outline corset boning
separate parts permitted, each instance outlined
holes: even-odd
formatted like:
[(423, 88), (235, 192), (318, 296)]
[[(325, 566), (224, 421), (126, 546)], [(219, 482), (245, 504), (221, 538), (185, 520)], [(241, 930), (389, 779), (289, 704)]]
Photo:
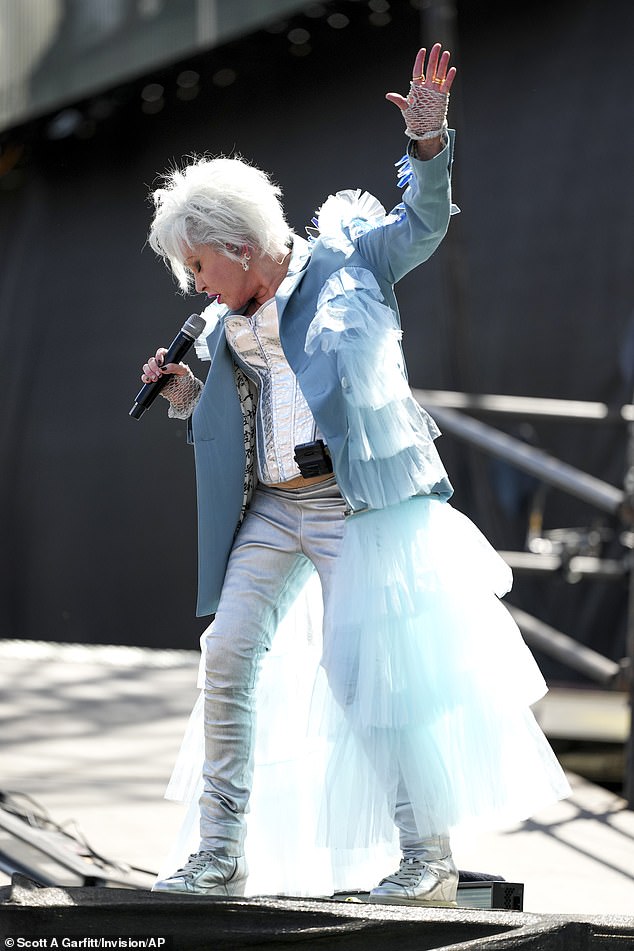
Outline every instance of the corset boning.
[(224, 317), (226, 338), (235, 360), (256, 387), (258, 396), (256, 419), (257, 472), (258, 480), (265, 484), (276, 484), (296, 478), (300, 473), (294, 459), (294, 445), (311, 441), (319, 436), (314, 419), (281, 347), (276, 304), (273, 299), (262, 305), (252, 317), (231, 314)]

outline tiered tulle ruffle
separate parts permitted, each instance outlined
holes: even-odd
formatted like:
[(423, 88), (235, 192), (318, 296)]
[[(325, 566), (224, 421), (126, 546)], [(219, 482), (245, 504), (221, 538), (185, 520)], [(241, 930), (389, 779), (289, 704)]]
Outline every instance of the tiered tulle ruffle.
[(511, 585), (511, 572), (472, 523), (446, 503), (418, 497), (387, 509), (353, 515), (347, 522), (334, 596), (325, 625), (327, 633), (323, 661), (333, 696), (324, 725), (332, 744), (327, 800), (321, 826), (324, 841), (342, 848), (385, 839), (399, 798), (409, 798), (421, 838), (466, 825), (497, 825), (524, 818), (570, 791), (564, 775), (529, 707), (547, 690), (543, 678), (508, 611), (498, 599)]
[(434, 444), (439, 431), (433, 420), (414, 400), (406, 380), (400, 342), (402, 334), (393, 311), (382, 301), (379, 286), (369, 269), (347, 266), (333, 273), (319, 295), (317, 310), (307, 335), (305, 349), (310, 355), (317, 347), (336, 355), (337, 370), (346, 407), (347, 439), (342, 453), (335, 461), (335, 471), (344, 495), (369, 508), (380, 508), (391, 505), (417, 494), (429, 494), (441, 482), (448, 486), (446, 472)]

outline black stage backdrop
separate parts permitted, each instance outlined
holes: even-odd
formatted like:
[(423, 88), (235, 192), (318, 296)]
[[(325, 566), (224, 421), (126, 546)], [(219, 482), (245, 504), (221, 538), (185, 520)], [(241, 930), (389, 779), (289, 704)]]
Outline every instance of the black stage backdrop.
[[(150, 216), (147, 195), (159, 172), (191, 152), (240, 153), (271, 172), (283, 187), (290, 222), (301, 233), (323, 198), (342, 187), (362, 187), (390, 206), (400, 200), (392, 166), (406, 148), (399, 114), (383, 97), (387, 90), (405, 90), (413, 56), (429, 21), (413, 4), (400, 0), (380, 19), (364, 1), (325, 5), (349, 18), (346, 27), (299, 15), (283, 30), (264, 31), (77, 105), (82, 119), (73, 137), (51, 138), (46, 118), (11, 134), (24, 147), (21, 160), (0, 182), (0, 292), (2, 353), (2, 539), (0, 637), (193, 648), (207, 621), (195, 618), (196, 542), (193, 461), (182, 423), (167, 420), (162, 400), (139, 422), (128, 417), (142, 362), (204, 302), (180, 297), (170, 276), (144, 244)], [(460, 72), (450, 112), (458, 128), (454, 197), (462, 209), (435, 258), (401, 283), (399, 294), (411, 380), (416, 387), (603, 401), (617, 405), (631, 400), (633, 351), (625, 346), (632, 327), (632, 117), (629, 78), (634, 7), (628, 0), (537, 0), (531, 3), (458, 2), (453, 43)], [(517, 578), (511, 601), (616, 659), (624, 654), (626, 586)], [(456, 488), (455, 506), (468, 513), (500, 548), (523, 547), (531, 481), (443, 437), (439, 444)], [(625, 431), (617, 425), (536, 423), (506, 428), (594, 475), (621, 486), (624, 472)], [(545, 528), (597, 525), (618, 532), (612, 520), (554, 490), (547, 493)], [(176, 97), (175, 77), (186, 67), (202, 74), (200, 94), (187, 102)], [(149, 81), (164, 85), (164, 105), (156, 114), (141, 111), (139, 94)], [(309, 29), (310, 41), (292, 54), (287, 32), (294, 27)], [(542, 658), (550, 678), (573, 680), (573, 674)]]

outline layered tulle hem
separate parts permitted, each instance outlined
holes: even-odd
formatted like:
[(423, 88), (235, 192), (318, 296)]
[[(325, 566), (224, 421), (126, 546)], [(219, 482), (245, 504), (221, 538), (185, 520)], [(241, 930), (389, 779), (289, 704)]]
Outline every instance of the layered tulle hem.
[[(471, 825), (495, 826), (523, 818), (570, 791), (562, 771), (529, 707), (546, 692), (546, 685), (513, 620), (499, 598), (511, 585), (511, 571), (472, 523), (446, 503), (418, 497), (390, 508), (351, 516), (346, 527), (338, 572), (338, 584), (325, 624), (323, 663), (329, 687), (321, 693), (321, 731), (331, 739), (331, 758), (320, 832), (324, 842), (346, 847), (385, 839), (399, 801), (409, 800), (420, 837)], [(366, 793), (355, 799), (361, 776)]]
[[(263, 668), (259, 687), (255, 777), (248, 824), (247, 856), (251, 870), (247, 894), (326, 895), (338, 889), (371, 887), (393, 864), (400, 846), (393, 818), (398, 804), (408, 798), (419, 837), (455, 830), (506, 827), (569, 793), (567, 781), (529, 706), (545, 693), (546, 685), (512, 618), (498, 598), (511, 586), (511, 572), (472, 523), (448, 504), (419, 497), (388, 509), (357, 514), (347, 520), (338, 573), (339, 585), (324, 623), (325, 639), (321, 646), (320, 590), (315, 576), (281, 626)], [(171, 796), (194, 799), (179, 842), (166, 867), (198, 848), (197, 801), (202, 760), (202, 706), (194, 713), (170, 789)]]

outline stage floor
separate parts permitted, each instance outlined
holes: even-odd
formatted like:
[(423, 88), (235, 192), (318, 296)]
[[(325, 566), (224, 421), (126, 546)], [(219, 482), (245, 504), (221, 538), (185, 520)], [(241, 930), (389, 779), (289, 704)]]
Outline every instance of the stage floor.
[[(60, 826), (75, 822), (93, 849), (110, 859), (154, 872), (160, 866), (181, 822), (181, 807), (162, 798), (188, 715), (196, 696), (197, 653), (189, 652), (0, 640), (0, 777), (0, 793), (32, 796)], [(634, 913), (634, 812), (626, 810), (622, 798), (571, 773), (572, 797), (538, 814), (529, 821), (494, 834), (453, 837), (453, 850), (459, 868), (498, 874), (510, 882), (524, 882), (524, 911), (549, 914), (630, 915)], [(0, 871), (0, 887), (9, 881)], [(374, 883), (359, 883), (360, 890)]]

